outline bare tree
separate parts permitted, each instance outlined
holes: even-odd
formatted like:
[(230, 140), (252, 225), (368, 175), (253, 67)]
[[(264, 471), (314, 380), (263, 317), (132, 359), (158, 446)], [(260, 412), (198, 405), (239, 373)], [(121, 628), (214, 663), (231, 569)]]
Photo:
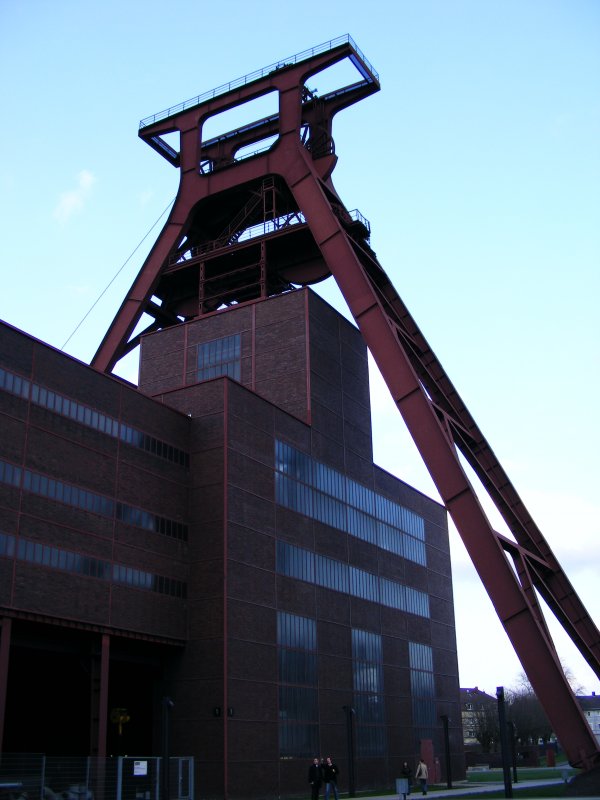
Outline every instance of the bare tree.
[[(561, 660), (561, 665), (566, 679), (569, 684), (571, 689), (575, 695), (586, 694), (586, 688), (579, 682), (572, 669)], [(533, 689), (525, 672), (523, 671), (517, 675), (517, 689), (511, 691), (526, 690), (533, 694)]]
[[(546, 714), (535, 694), (526, 674), (522, 671), (517, 678), (517, 687), (513, 689), (507, 689), (508, 719), (514, 723), (518, 739), (522, 742), (528, 744), (535, 744), (541, 739), (545, 742), (549, 741), (553, 731)], [(578, 682), (573, 672), (569, 667), (562, 663), (563, 670), (574, 694), (580, 694), (584, 692), (584, 688)]]
[(523, 685), (519, 688), (507, 691), (507, 717), (514, 724), (518, 739), (525, 744), (535, 744), (541, 739), (545, 742), (549, 741), (552, 732), (552, 728), (544, 710), (537, 697), (529, 685)]
[(484, 753), (488, 753), (495, 750), (500, 738), (498, 713), (495, 703), (479, 703), (477, 709), (472, 712), (471, 721), (474, 736), (480, 744)]

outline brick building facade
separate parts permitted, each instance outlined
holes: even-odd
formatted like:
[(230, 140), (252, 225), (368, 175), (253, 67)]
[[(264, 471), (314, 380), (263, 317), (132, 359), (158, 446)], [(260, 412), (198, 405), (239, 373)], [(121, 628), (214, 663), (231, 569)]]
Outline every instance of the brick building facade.
[[(4, 751), (161, 754), (161, 697), (172, 697), (171, 751), (195, 757), (198, 797), (304, 794), (308, 762), (314, 754), (336, 756), (345, 790), (353, 756), (357, 788), (391, 787), (403, 760), (415, 761), (423, 741), (432, 740), (434, 757), (443, 758), (441, 713), (449, 716), (453, 776), (463, 770), (458, 675), (447, 520), (444, 508), (373, 464), (366, 347), (357, 329), (307, 288), (230, 308), (142, 338), (139, 387), (98, 372), (8, 326), (0, 326), (0, 596), (2, 624), (0, 675)], [(113, 711), (126, 708), (129, 719), (119, 731)], [(348, 720), (352, 725), (354, 751), (348, 749)]]

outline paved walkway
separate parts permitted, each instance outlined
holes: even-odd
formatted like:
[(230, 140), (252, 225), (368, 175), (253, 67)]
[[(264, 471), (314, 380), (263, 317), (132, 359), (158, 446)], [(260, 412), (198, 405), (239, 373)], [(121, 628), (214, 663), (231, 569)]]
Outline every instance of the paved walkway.
[[(487, 793), (499, 791), (504, 791), (504, 781), (476, 783), (469, 781), (458, 781), (453, 783), (453, 789), (441, 788), (429, 789), (426, 798), (454, 798), (467, 797), (471, 800), (477, 800), (477, 798), (485, 798)], [(521, 780), (513, 784), (513, 792), (519, 789), (528, 788), (535, 788), (547, 786), (555, 786), (564, 782), (559, 776), (555, 778), (531, 780)], [(424, 800), (422, 792), (414, 786), (407, 800)], [(394, 795), (377, 797), (370, 797), (369, 800), (392, 800)], [(600, 800), (600, 795), (598, 795), (586, 800)]]

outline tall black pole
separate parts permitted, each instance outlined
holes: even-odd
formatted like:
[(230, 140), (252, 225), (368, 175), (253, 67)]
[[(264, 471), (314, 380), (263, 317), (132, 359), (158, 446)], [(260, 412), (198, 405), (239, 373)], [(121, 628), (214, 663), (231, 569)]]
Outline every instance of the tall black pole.
[(445, 763), (446, 769), (446, 774), (447, 788), (452, 790), (452, 783), (451, 766), (450, 753), (449, 730), (449, 719), (447, 715), (441, 715), (441, 719), (443, 724), (444, 738)]
[(348, 757), (348, 773), (349, 797), (355, 797), (355, 758), (354, 735), (354, 720), (355, 710), (350, 706), (342, 706), (346, 716), (347, 737)]
[(496, 696), (497, 694), (501, 749), (505, 790), (505, 798), (513, 798), (510, 768), (509, 753), (506, 721), (504, 699), (504, 687), (497, 687)]
[(174, 704), (170, 697), (162, 697), (162, 762), (161, 785), (161, 800), (169, 800), (170, 786), (170, 743), (169, 739), (170, 711)]
[(510, 747), (512, 764), (513, 776), (513, 783), (518, 783), (517, 768), (516, 736), (516, 727), (514, 722), (510, 721), (507, 724), (510, 737)]

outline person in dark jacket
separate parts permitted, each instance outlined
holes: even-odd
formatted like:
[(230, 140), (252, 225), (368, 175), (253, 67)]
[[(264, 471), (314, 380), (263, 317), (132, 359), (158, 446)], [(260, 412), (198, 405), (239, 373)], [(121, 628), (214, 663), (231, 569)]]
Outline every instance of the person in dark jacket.
[(323, 770), (319, 760), (316, 756), (309, 767), (308, 774), (308, 780), (311, 787), (311, 800), (318, 800), (323, 777)]
[(407, 761), (404, 761), (400, 773), (402, 779), (406, 781), (405, 788), (406, 786), (406, 793), (404, 794), (404, 798), (410, 794), (412, 778), (412, 771), (410, 766)]
[(323, 774), (323, 778), (325, 785), (325, 800), (329, 800), (331, 790), (333, 790), (335, 800), (339, 800), (337, 781), (339, 774), (339, 769), (332, 761), (331, 757), (327, 757), (324, 767)]

